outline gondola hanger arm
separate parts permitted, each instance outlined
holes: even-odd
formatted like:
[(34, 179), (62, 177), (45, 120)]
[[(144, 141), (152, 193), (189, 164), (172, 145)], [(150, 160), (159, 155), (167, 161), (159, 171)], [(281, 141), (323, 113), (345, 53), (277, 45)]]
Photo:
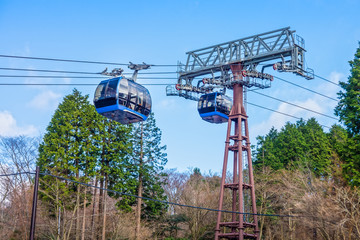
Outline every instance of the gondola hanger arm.
[(105, 70), (100, 73), (100, 74), (108, 76), (117, 77), (123, 74), (122, 73), (124, 70), (121, 68), (114, 68), (111, 72), (107, 72), (108, 68), (105, 69)]
[(148, 69), (152, 66), (143, 62), (142, 64), (135, 64), (131, 62), (129, 62), (128, 68), (132, 70), (134, 70), (134, 72), (132, 78), (133, 81), (136, 81), (138, 72), (140, 70), (142, 70)]

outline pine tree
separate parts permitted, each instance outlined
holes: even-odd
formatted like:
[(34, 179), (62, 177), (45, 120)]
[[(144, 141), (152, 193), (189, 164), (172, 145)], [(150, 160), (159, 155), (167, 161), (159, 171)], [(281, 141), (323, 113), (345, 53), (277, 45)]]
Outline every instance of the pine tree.
[(349, 134), (349, 137), (345, 146), (346, 151), (343, 151), (342, 158), (344, 162), (343, 167), (344, 176), (352, 186), (360, 186), (360, 41), (359, 46), (355, 54), (354, 60), (349, 62), (351, 67), (351, 73), (347, 82), (339, 82), (343, 90), (338, 93), (339, 101), (334, 113), (339, 117), (341, 122), (344, 123)]
[[(41, 172), (72, 179), (78, 181), (82, 181), (86, 182), (95, 177), (100, 183), (100, 187), (105, 188), (109, 186), (117, 186), (114, 190), (123, 191), (124, 185), (127, 181), (129, 161), (129, 157), (131, 146), (130, 137), (131, 127), (114, 122), (107, 119), (96, 113), (94, 106), (89, 103), (88, 96), (82, 96), (80, 92), (75, 89), (72, 94), (66, 96), (55, 112), (50, 122), (39, 149), (39, 156), (37, 164), (41, 167)], [(79, 240), (80, 232), (80, 206), (86, 206), (86, 187), (81, 195), (81, 186), (67, 181), (60, 181), (50, 176), (45, 176), (42, 179), (44, 183), (42, 187), (45, 190), (42, 199), (55, 205), (52, 211), (54, 217), (61, 219), (65, 210), (72, 210), (76, 212), (75, 233), (75, 238)], [(100, 193), (98, 208), (99, 216), (97, 223), (98, 227), (103, 239), (105, 238), (106, 210), (106, 193), (101, 190)], [(57, 234), (63, 238), (67, 238), (72, 230), (72, 219), (70, 226), (66, 231), (63, 225), (57, 228), (62, 230)], [(84, 237), (84, 221), (82, 227), (82, 234)], [(91, 221), (95, 224), (95, 218)], [(79, 204), (82, 200), (83, 204)]]
[(331, 160), (333, 150), (331, 148), (330, 142), (327, 136), (321, 127), (313, 117), (307, 121), (301, 120), (297, 121), (296, 124), (288, 123), (278, 132), (273, 127), (265, 137), (258, 137), (258, 147), (255, 153), (255, 165), (257, 170), (261, 169), (265, 166), (268, 166), (275, 170), (284, 169), (294, 170), (298, 168), (306, 169), (306, 168), (317, 175), (326, 176), (329, 172), (329, 167)]
[(305, 155), (305, 167), (309, 168), (313, 172), (317, 175), (326, 176), (329, 174), (332, 156), (333, 151), (328, 137), (320, 125), (314, 118), (310, 118), (307, 122), (301, 121), (298, 122), (298, 128), (302, 133), (307, 144), (307, 147)]
[(351, 74), (349, 77), (347, 82), (341, 82), (339, 83), (343, 90), (338, 93), (339, 102), (335, 110), (335, 115), (339, 116), (341, 122), (343, 122), (347, 128), (348, 132), (352, 135), (360, 134), (360, 46), (355, 53), (354, 60), (349, 62), (351, 67)]
[(308, 146), (302, 133), (298, 130), (297, 124), (287, 123), (282, 129), (278, 137), (277, 141), (278, 149), (277, 153), (280, 160), (286, 168), (291, 169), (299, 168), (303, 163), (305, 158), (305, 154), (308, 150)]
[(253, 155), (255, 156), (255, 168), (257, 169), (261, 168), (262, 169), (266, 166), (271, 166), (273, 170), (274, 169), (276, 170), (284, 168), (284, 165), (277, 156), (276, 151), (277, 153), (277, 149), (275, 147), (276, 143), (275, 142), (278, 136), (278, 132), (275, 128), (271, 128), (269, 132), (266, 136), (258, 136), (257, 139), (257, 147), (256, 151)]
[[(89, 116), (91, 113), (91, 107), (88, 101), (88, 96), (82, 96), (80, 92), (75, 89), (72, 94), (66, 96), (55, 112), (47, 128), (47, 131), (39, 148), (39, 158), (37, 163), (40, 167), (41, 172), (73, 179), (79, 181), (81, 172), (85, 171), (83, 161), (84, 158), (88, 164), (86, 171), (93, 172), (94, 164), (90, 163), (95, 160), (91, 155), (88, 148), (85, 146), (89, 144), (88, 136), (90, 135), (89, 126), (94, 123)], [(80, 186), (74, 184), (66, 181), (60, 181), (49, 176), (43, 177), (45, 192), (44, 200), (55, 200), (55, 209), (53, 209), (54, 215), (61, 220), (65, 209), (74, 209), (79, 220), (80, 192)], [(72, 226), (72, 220), (69, 229), (64, 229), (64, 225), (56, 227), (62, 231), (57, 233), (65, 238), (70, 234)], [(79, 228), (79, 222), (77, 219), (75, 229)], [(76, 230), (76, 237), (78, 240), (79, 234)]]

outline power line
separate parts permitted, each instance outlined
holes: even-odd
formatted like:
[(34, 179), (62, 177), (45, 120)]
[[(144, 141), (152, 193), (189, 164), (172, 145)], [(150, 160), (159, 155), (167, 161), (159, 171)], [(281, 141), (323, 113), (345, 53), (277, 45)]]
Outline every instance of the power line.
[[(72, 71), (53, 70), (35, 69), (17, 68), (8, 68), (0, 67), (0, 70), (19, 71), (23, 71), (38, 72), (57, 73), (62, 73), (79, 74), (83, 74), (98, 75), (102, 73), (98, 72), (90, 72)], [(137, 74), (146, 74), (144, 75), (151, 74), (175, 74), (178, 72), (140, 72)], [(133, 74), (131, 73), (122, 73), (125, 74)]]
[[(83, 79), (89, 78), (96, 79), (105, 78), (107, 77), (95, 77), (73, 76), (37, 76), (15, 75), (0, 75), (0, 77), (5, 78), (75, 78), (80, 78), (78, 79), (85, 78)], [(66, 73), (87, 74), (92, 74), (92, 75), (96, 74), (100, 74), (101, 73), (89, 72), (65, 71), (49, 70), (47, 70), (27, 69), (15, 68), (0, 68), (0, 70), (9, 70), (30, 71), (44, 72), (61, 73)], [(339, 101), (337, 99), (330, 97), (316, 91), (306, 88), (294, 83), (279, 77), (275, 76), (273, 77), (275, 78), (292, 85), (298, 87), (316, 94), (327, 98), (335, 101)], [(138, 79), (159, 79), (172, 80), (176, 80), (179, 78), (173, 77), (142, 77), (144, 78), (139, 77)], [(176, 72), (152, 72), (148, 73), (138, 73), (141, 74), (169, 74), (178, 73)], [(330, 81), (325, 78), (315, 75), (319, 78), (331, 83), (339, 86), (339, 85)], [(133, 74), (131, 73), (123, 73), (126, 74)]]
[[(259, 108), (266, 109), (266, 110), (274, 112), (280, 114), (291, 117), (296, 119), (300, 120), (303, 119), (289, 114), (285, 113), (275, 110), (265, 107), (255, 104), (249, 102), (245, 102), (248, 104)], [(331, 127), (327, 127), (329, 126), (319, 124), (319, 125), (329, 129), (331, 129)]]
[[(16, 75), (0, 75), (0, 78), (62, 78), (81, 79), (108, 79), (109, 77), (96, 77), (88, 76), (90, 77), (82, 76), (36, 76)], [(273, 77), (276, 78), (282, 81), (295, 86), (311, 92), (315, 94), (319, 95), (337, 102), (338, 100), (334, 98), (330, 97), (318, 92), (291, 82), (282, 78), (276, 77), (277, 76)], [(138, 79), (143, 79), (168, 80), (177, 80), (177, 78), (167, 77), (138, 77)]]
[[(283, 215), (277, 214), (259, 214), (240, 212), (224, 210), (213, 209), (211, 208), (201, 207), (190, 205), (183, 204), (161, 200), (136, 195), (117, 191), (105, 188), (100, 187), (85, 183), (62, 177), (50, 174), (44, 173), (38, 173), (41, 175), (45, 176), (49, 176), (60, 179), (66, 181), (68, 181), (85, 186), (102, 190), (110, 192), (121, 195), (138, 198), (155, 202), (172, 205), (176, 205), (176, 206), (192, 208), (202, 210), (213, 211), (217, 212), (234, 213), (244, 215), (255, 215), (262, 216), (275, 217), (273, 216), (280, 217), (289, 217), (293, 218), (302, 217), (309, 217), (307, 216)], [(5, 176), (12, 176), (24, 174), (30, 174), (35, 175), (35, 173), (33, 172), (18, 172), (20, 173), (15, 173), (0, 175), (0, 177)]]
[(13, 176), (25, 174), (34, 174), (36, 173), (28, 172), (20, 172), (16, 173), (4, 174), (0, 175), (0, 177), (2, 177)]
[(119, 65), (126, 66), (129, 64), (122, 63), (108, 62), (94, 61), (82, 60), (64, 59), (52, 58), (34, 57), (19, 56), (11, 55), (0, 55), (0, 57), (9, 58), (27, 59), (36, 60), (55, 61), (67, 62), (82, 63), (95, 64), (114, 65)]
[(297, 84), (291, 82), (281, 78), (274, 76), (274, 78), (275, 78), (282, 81), (287, 83), (298, 87), (306, 90), (316, 94), (324, 97), (337, 102), (338, 100), (334, 98), (330, 97), (315, 91), (301, 86)]
[[(44, 72), (59, 73), (65, 73), (82, 74), (86, 74), (97, 75), (102, 73), (88, 72), (70, 71), (50, 70), (34, 69), (12, 68), (0, 68), (0, 70), (5, 70), (26, 71)], [(88, 77), (70, 76), (66, 77), (58, 76), (30, 76), (8, 75), (0, 75), (0, 77), (9, 78), (13, 77), (40, 78), (93, 78), (102, 78), (100, 77)], [(276, 78), (287, 83), (298, 87), (311, 92), (322, 96), (335, 101), (339, 101), (338, 100), (325, 95), (310, 89), (303, 87), (299, 85), (286, 80), (282, 78), (274, 76)], [(138, 73), (141, 74), (169, 74), (178, 73), (176, 72), (152, 72), (148, 73)], [(340, 86), (340, 85), (318, 75), (313, 75), (325, 81), (335, 85)], [(66, 60), (62, 59), (42, 58), (35, 58), (33, 59), (50, 60), (54, 60), (75, 61), (77, 62), (79, 60)], [(0, 55), (0, 57), (12, 57), (27, 58), (31, 58), (33, 57), (14, 56), (4, 55)], [(175, 80), (178, 78), (147, 78), (150, 79), (168, 79), (166, 80), (175, 79)], [(123, 73), (126, 74), (132, 74), (130, 73)], [(84, 62), (88, 62), (90, 61), (86, 61)]]
[[(62, 59), (50, 58), (28, 57), (22, 56), (0, 55), (0, 57), (19, 58), (40, 60), (61, 61), (72, 62), (91, 63), (102, 64), (125, 65), (129, 64), (118, 63), (104, 62), (93, 61), (75, 60)], [(108, 79), (105, 77), (94, 77), (72, 76), (32, 76), (10, 75), (0, 75), (0, 77), (7, 78), (57, 78), (88, 79)], [(42, 72), (63, 73), (89, 74), (99, 74), (101, 73), (90, 72), (68, 71), (52, 70), (32, 69), (10, 68), (0, 68), (2, 70), (30, 71)], [(323, 94), (291, 82), (279, 77), (274, 77), (278, 79), (287, 83), (303, 89), (311, 92), (318, 95), (325, 97), (334, 101), (338, 101), (337, 99), (327, 96)], [(154, 78), (150, 77), (144, 78), (139, 77), (139, 79), (162, 79), (167, 80), (178, 79), (176, 78), (166, 78), (160, 77)], [(327, 79), (317, 75), (314, 75), (317, 77), (332, 84), (339, 85)], [(305, 109), (311, 111), (324, 116), (328, 116), (312, 110)], [(290, 104), (304, 109), (306, 108), (301, 107), (294, 104)], [(165, 72), (166, 74), (170, 74), (174, 72)], [(160, 73), (147, 73), (150, 74), (160, 74)], [(272, 98), (276, 100), (281, 101), (283, 100)], [(330, 117), (331, 118), (336, 119), (337, 118)], [(2, 84), (5, 85), (10, 85), (8, 84)], [(169, 64), (165, 66), (170, 66)], [(147, 74), (146, 72), (142, 74)], [(262, 94), (264, 96), (268, 96), (263, 94)], [(161, 73), (161, 74), (165, 74), (165, 73)], [(86, 84), (82, 84), (85, 86)], [(289, 104), (291, 103), (285, 102)]]
[(101, 77), (85, 76), (34, 76), (28, 75), (30, 76), (22, 75), (0, 75), (1, 78), (72, 78), (89, 79), (99, 79), (104, 78), (102, 79), (110, 78), (106, 76)]
[[(10, 68), (0, 67), (0, 70), (20, 71), (42, 72), (55, 73), (61, 73), (80, 74), (86, 74), (95, 75), (102, 74), (99, 72), (91, 72), (73, 71), (55, 70), (34, 69), (14, 68)], [(143, 75), (152, 74), (176, 74), (180, 72), (175, 71), (177, 72), (140, 72), (137, 74), (145, 74)], [(314, 74), (314, 76), (325, 81), (337, 86), (341, 86), (337, 83), (335, 83), (325, 78), (318, 75)], [(125, 74), (133, 74), (131, 73), (122, 73)]]
[[(0, 83), (0, 86), (96, 86), (99, 84), (83, 83)], [(255, 91), (250, 91), (257, 94), (288, 104), (305, 110), (310, 111), (323, 116), (334, 119), (334, 120), (338, 120), (338, 119), (328, 115), (300, 106), (289, 102), (266, 95)], [(265, 109), (274, 112), (294, 118), (298, 119), (302, 119), (301, 118), (285, 113), (281, 112), (258, 105), (248, 102), (246, 102), (250, 105)], [(156, 84), (149, 84), (143, 83), (140, 85), (151, 86), (162, 86), (175, 85), (174, 83), (170, 83), (166, 84), (162, 83)], [(320, 125), (324, 127), (330, 129), (332, 128), (325, 125)]]
[(16, 68), (8, 68), (0, 67), (0, 70), (20, 71), (24, 71), (39, 72), (56, 73), (63, 73), (80, 74), (92, 74), (92, 75), (96, 74), (100, 74), (101, 73), (90, 72), (72, 71), (53, 70), (36, 69), (32, 69)]
[(244, 102), (250, 105), (255, 106), (256, 106), (256, 107), (268, 110), (274, 112), (287, 116), (300, 120), (301, 118), (285, 113), (275, 110), (268, 108), (252, 103), (246, 101)]
[[(98, 86), (98, 84), (92, 83), (0, 83), (0, 86)], [(153, 86), (161, 86), (176, 85), (172, 83), (167, 84), (161, 83), (158, 84), (156, 83), (151, 84), (151, 83), (146, 84), (146, 83), (140, 85)]]
[[(40, 76), (42, 75), (38, 76), (15, 75), (0, 75), (1, 78), (61, 78), (86, 79), (107, 79), (113, 77), (111, 76), (102, 76), (97, 77), (89, 76)], [(169, 80), (173, 80), (178, 78), (164, 77), (139, 77), (136, 79), (156, 79)]]
[[(0, 83), (0, 85), (7, 86), (19, 86), (23, 85), (32, 86), (96, 86), (99, 84), (82, 83), (84, 84), (76, 83), (53, 83), (55, 84), (47, 83)], [(289, 102), (264, 94), (255, 91), (251, 91), (260, 95), (291, 105), (323, 116), (336, 120), (339, 120), (336, 118), (319, 112), (297, 105)], [(5, 75), (0, 75), (0, 77), (23, 77), (28, 78), (26, 77), (37, 78), (79, 78), (84, 79), (88, 78), (95, 79), (106, 79), (106, 77), (98, 77), (70, 76), (66, 77), (58, 76), (27, 76)], [(305, 88), (281, 78), (277, 77), (276, 78), (288, 83), (320, 95), (337, 101), (337, 100), (317, 92), (310, 89)], [(177, 79), (175, 78), (171, 78), (141, 77), (137, 78), (140, 79), (168, 79), (166, 80)], [(141, 85), (156, 86), (160, 86), (175, 85), (170, 83), (166, 84), (160, 83), (162, 84), (143, 84)], [(298, 117), (292, 116), (288, 114), (279, 112), (275, 110), (269, 109), (263, 106), (262, 108), (275, 112), (292, 117), (299, 119)], [(249, 103), (251, 105), (260, 107), (261, 106)], [(331, 128), (327, 126), (323, 127)]]
[(318, 75), (314, 74), (314, 76), (325, 81), (337, 86), (340, 86), (340, 84), (333, 82), (325, 78)]
[[(306, 218), (319, 219), (317, 218), (313, 216), (297, 215), (272, 214), (250, 213), (241, 212), (226, 210), (222, 210), (196, 206), (177, 203), (168, 201), (155, 199), (147, 197), (140, 196), (132, 194), (125, 193), (109, 189), (100, 187), (85, 183), (66, 178), (50, 174), (44, 173), (38, 173), (41, 175), (45, 176), (49, 176), (60, 179), (66, 181), (68, 181), (85, 186), (102, 190), (114, 193), (115, 194), (123, 195), (136, 198), (142, 198), (140, 199), (171, 205), (196, 209), (216, 212), (233, 213), (241, 215), (254, 215), (258, 216), (271, 217), (302, 218)], [(24, 174), (29, 174), (34, 175), (37, 173), (31, 172), (17, 172), (19, 173), (15, 173), (0, 175), (0, 177), (7, 176), (14, 176)], [(323, 221), (325, 219), (320, 219), (321, 220)]]
[(308, 111), (327, 117), (335, 120), (339, 120), (338, 119), (329, 115), (324, 114), (317, 111), (312, 110), (308, 108), (303, 107), (289, 102), (276, 98), (256, 91), (250, 91), (259, 95), (261, 95), (275, 100), (294, 106)]
[[(94, 61), (84, 60), (64, 59), (54, 58), (34, 57), (23, 56), (11, 55), (0, 55), (0, 57), (9, 58), (16, 58), (23, 59), (36, 60), (55, 61), (68, 62), (81, 63), (96, 64), (115, 65), (121, 65), (126, 66), (130, 64), (111, 62)], [(163, 67), (171, 67), (186, 66), (183, 64), (149, 64), (150, 66)], [(195, 66), (200, 66), (199, 64), (195, 64)], [(260, 63), (260, 64), (257, 65), (265, 65)]]
[(195, 209), (211, 211), (217, 212), (234, 213), (244, 215), (253, 215), (262, 216), (275, 217), (273, 216), (282, 217), (289, 217), (293, 218), (302, 217), (308, 217), (306, 216), (285, 215), (273, 214), (258, 214), (232, 211), (215, 209), (190, 205), (183, 204), (161, 200), (151, 198), (147, 197), (141, 197), (137, 195), (119, 192), (114, 190), (109, 189), (96, 186), (81, 182), (54, 175), (50, 174), (42, 173), (39, 174), (44, 175), (45, 175), (54, 177), (62, 180), (69, 181), (75, 183), (93, 188), (95, 188), (106, 191), (121, 195), (138, 198), (155, 202), (183, 207), (191, 208)]
[[(82, 60), (66, 59), (54, 58), (34, 57), (21, 56), (13, 55), (0, 55), (0, 57), (7, 58), (15, 58), (24, 59), (35, 60), (56, 61), (66, 62), (83, 63), (93, 64), (114, 65), (127, 66), (130, 64), (122, 63), (110, 62), (96, 61)], [(181, 65), (179, 64), (150, 64), (151, 66), (168, 67), (177, 67)], [(318, 75), (314, 74), (314, 76), (318, 77), (318, 78), (335, 85), (340, 86), (338, 83), (335, 83), (325, 78)], [(81, 74), (99, 74), (97, 73), (85, 73), (85, 72)], [(56, 72), (62, 72), (60, 71), (53, 71), (49, 70), (47, 71)], [(11, 70), (9, 69), (1, 68), (4, 70)], [(75, 73), (77, 72), (73, 72), (71, 73)], [(258, 64), (261, 65), (263, 64)], [(33, 70), (28, 70), (31, 71)]]
[[(34, 57), (21, 56), (9, 55), (0, 55), (0, 57), (7, 58), (15, 58), (22, 59), (35, 60), (54, 61), (67, 62), (80, 63), (93, 64), (112, 65), (127, 66), (130, 64), (112, 62), (94, 61), (84, 60), (64, 59), (54, 58)], [(150, 66), (169, 67), (175, 67), (179, 65), (163, 64), (149, 64)]]
[[(0, 86), (96, 86), (99, 84), (83, 83), (0, 83)], [(274, 112), (291, 117), (298, 119), (302, 119), (301, 118), (275, 110), (271, 109), (258, 105), (248, 102), (246, 102), (250, 105), (265, 109)], [(297, 106), (297, 107), (323, 115), (329, 117), (334, 118), (332, 119), (339, 120), (337, 119), (332, 117), (303, 107), (291, 103), (285, 102), (291, 105)], [(161, 86), (176, 85), (172, 83), (166, 84), (162, 83), (156, 84), (149, 84), (143, 83), (140, 85), (151, 86)], [(272, 98), (274, 98), (266, 95), (253, 91), (254, 92), (258, 94), (266, 96), (270, 98)], [(324, 125), (320, 125), (329, 129), (332, 128)], [(274, 99), (284, 102), (283, 100), (277, 99), (275, 97)]]

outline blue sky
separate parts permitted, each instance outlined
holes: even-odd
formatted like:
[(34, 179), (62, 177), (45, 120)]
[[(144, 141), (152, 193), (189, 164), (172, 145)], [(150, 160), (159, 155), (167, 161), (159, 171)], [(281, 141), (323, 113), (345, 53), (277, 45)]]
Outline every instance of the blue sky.
[[(0, 0), (0, 55), (13, 55), (126, 63), (130, 61), (135, 63), (168, 64), (175, 64), (179, 61), (186, 62), (185, 52), (228, 41), (289, 26), (305, 39), (306, 58), (307, 66), (313, 68), (316, 74), (335, 82), (347, 80), (350, 68), (347, 61), (352, 60), (360, 39), (359, 13), (360, 1), (353, 0), (337, 1), (295, 1), (186, 1), (32, 1)], [(167, 168), (176, 168), (180, 171), (184, 171), (191, 167), (199, 167), (203, 171), (220, 172), (222, 167), (226, 129), (226, 124), (216, 125), (202, 121), (198, 115), (195, 102), (176, 97), (166, 97), (165, 86), (149, 86), (157, 122), (163, 133), (163, 144), (167, 145), (168, 161)], [(35, 136), (43, 133), (57, 106), (64, 96), (71, 93), (74, 87), (46, 86), (0, 86), (0, 134), (4, 136), (12, 136), (20, 134)], [(261, 90), (262, 93), (333, 116), (335, 102), (275, 79), (270, 89)], [(111, 69), (117, 66), (105, 65), (83, 64), (4, 58), (0, 58), (0, 68), (27, 68), (72, 71), (101, 72), (106, 67)], [(265, 135), (273, 125), (279, 129), (287, 121), (293, 122), (297, 120), (248, 105), (246, 110), (249, 116), (250, 136), (254, 145), (256, 135)], [(337, 121), (249, 92), (247, 101), (303, 118), (316, 117), (320, 124), (330, 126)], [(269, 73), (334, 98), (339, 88), (318, 78), (308, 81), (293, 74), (279, 73), (269, 70)], [(72, 79), (0, 78), (0, 83), (99, 83), (98, 79)], [(55, 75), (26, 72), (0, 70), (0, 75), (24, 75), (28, 76)], [(92, 102), (95, 86), (78, 86), (78, 90), (89, 95)], [(148, 72), (175, 72), (177, 67), (154, 67)], [(140, 83), (175, 83), (176, 80), (150, 79), (138, 81)], [(166, 75), (153, 75), (153, 76), (176, 78), (176, 73)], [(63, 76), (73, 76), (76, 74), (68, 74)]]

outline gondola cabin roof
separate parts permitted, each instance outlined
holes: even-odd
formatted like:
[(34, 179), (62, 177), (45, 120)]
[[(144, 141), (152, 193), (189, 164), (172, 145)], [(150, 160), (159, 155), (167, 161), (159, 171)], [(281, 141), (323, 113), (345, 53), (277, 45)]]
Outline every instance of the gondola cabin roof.
[(143, 86), (122, 76), (102, 81), (96, 89), (94, 99), (94, 104), (98, 113), (110, 119), (118, 122), (124, 124), (134, 123), (146, 120), (151, 111), (151, 97), (149, 91)]

